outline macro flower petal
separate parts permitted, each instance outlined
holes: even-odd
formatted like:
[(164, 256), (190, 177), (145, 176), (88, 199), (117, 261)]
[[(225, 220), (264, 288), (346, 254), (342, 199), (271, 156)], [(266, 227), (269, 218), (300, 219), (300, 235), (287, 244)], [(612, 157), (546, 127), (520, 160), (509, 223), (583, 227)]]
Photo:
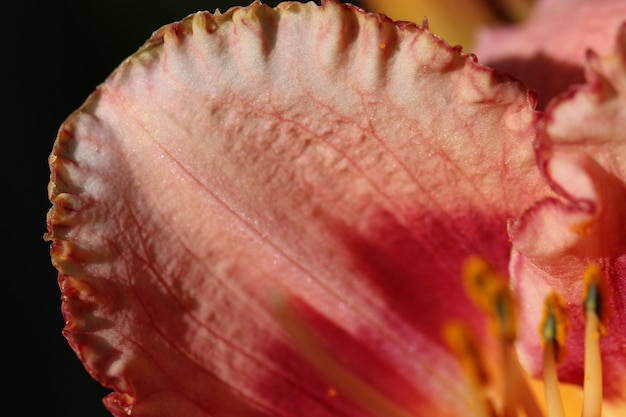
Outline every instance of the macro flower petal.
[[(587, 54), (587, 84), (572, 90), (556, 99), (548, 108), (540, 130), (537, 146), (539, 163), (558, 197), (541, 200), (521, 217), (511, 229), (513, 248), (511, 266), (512, 283), (522, 300), (526, 329), (536, 326), (539, 312), (534, 307), (552, 290), (559, 292), (566, 300), (572, 325), (567, 342), (567, 357), (560, 369), (561, 378), (567, 382), (582, 384), (583, 343), (584, 321), (582, 311), (582, 273), (589, 264), (599, 264), (607, 277), (610, 289), (610, 307), (606, 313), (606, 333), (601, 342), (605, 395), (609, 400), (626, 402), (626, 249), (626, 92), (626, 22), (619, 29), (614, 53), (601, 59), (594, 51)], [(529, 330), (522, 342), (522, 350), (529, 366), (536, 370), (541, 366), (537, 355), (541, 348)]]
[(66, 337), (93, 377), (114, 391), (104, 401), (115, 416), (291, 416), (367, 415), (306, 360), (277, 317), (271, 297), (285, 294), (296, 315), (347, 370), (408, 413), (462, 416), (466, 401), (455, 359), (441, 338), (442, 325), (461, 316), (480, 338), (486, 320), (473, 308), (460, 283), (462, 262), (473, 253), (485, 254), (496, 267), (506, 271), (511, 251), (505, 225), (538, 199), (553, 194), (538, 171), (532, 146), (536, 133), (535, 99), (518, 80), (494, 72), (419, 26), (398, 22), (329, 0), (320, 6), (288, 2), (273, 9), (259, 3), (213, 15), (203, 11), (160, 29), (130, 57), (62, 124), (50, 159), (51, 175), (47, 237), (63, 296)]
[(615, 31), (626, 17), (626, 2), (619, 0), (538, 0), (529, 19), (517, 25), (503, 25), (487, 28), (479, 32), (474, 52), (479, 56), (481, 61), (492, 67), (511, 73), (520, 78), (528, 87), (538, 92), (538, 108), (543, 109), (550, 100), (573, 84), (584, 82), (585, 50), (591, 49), (602, 55), (608, 54), (611, 49)]

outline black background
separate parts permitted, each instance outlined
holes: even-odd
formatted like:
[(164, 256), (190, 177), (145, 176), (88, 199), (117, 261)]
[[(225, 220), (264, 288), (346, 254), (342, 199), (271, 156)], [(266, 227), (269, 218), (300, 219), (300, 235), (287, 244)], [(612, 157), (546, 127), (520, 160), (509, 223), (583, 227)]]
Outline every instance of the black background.
[(66, 0), (53, 3), (2, 2), (0, 15), (3, 24), (1, 32), (2, 94), (2, 167), (2, 201), (3, 270), (5, 309), (2, 341), (5, 366), (3, 396), (5, 409), (14, 409), (13, 415), (57, 417), (111, 417), (100, 401), (107, 391), (90, 378), (61, 334), (63, 320), (60, 311), (60, 294), (56, 280), (56, 272), (50, 263), (48, 244), (43, 241), (46, 213), (50, 207), (46, 189), (49, 177), (47, 161), (59, 126), (72, 111), (79, 107), (89, 94), (126, 57), (134, 52), (160, 26), (178, 20), (197, 10), (224, 10), (233, 5), (247, 5), (249, 1), (151, 0), (111, 0), (105, 1)]

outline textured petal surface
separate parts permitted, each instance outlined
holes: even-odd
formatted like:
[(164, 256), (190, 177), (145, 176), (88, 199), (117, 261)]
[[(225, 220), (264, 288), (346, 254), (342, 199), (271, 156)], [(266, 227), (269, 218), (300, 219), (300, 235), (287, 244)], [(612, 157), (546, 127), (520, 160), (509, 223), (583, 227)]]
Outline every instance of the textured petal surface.
[(258, 4), (214, 16), (203, 12), (158, 30), (139, 51), (123, 63), (61, 127), (51, 159), (49, 234), (63, 296), (67, 338), (93, 376), (114, 391), (104, 402), (115, 415), (166, 416), (291, 416), (368, 415), (330, 387), (302, 356), (275, 318), (267, 300), (276, 289), (284, 292), (327, 347), (352, 373), (413, 414), (461, 415), (466, 404), (454, 363), (441, 340), (441, 326), (447, 319), (462, 317), (480, 334), (484, 323), (468, 302), (459, 283), (461, 265), (467, 254), (483, 253), (502, 271), (508, 267), (510, 246), (505, 225), (542, 196), (550, 195), (537, 168), (532, 143), (535, 138), (534, 99), (519, 82), (493, 73), (422, 28), (408, 24), (399, 25), (351, 7), (327, 1), (323, 5), (286, 3), (274, 10)]
[(495, 68), (509, 72), (519, 77), (531, 88), (538, 92), (538, 107), (543, 109), (549, 100), (565, 90), (573, 83), (584, 83), (584, 66), (586, 49), (592, 49), (603, 56), (611, 51), (611, 41), (617, 28), (626, 18), (626, 2), (619, 0), (539, 0), (531, 17), (528, 21), (517, 26), (504, 26), (487, 29), (479, 33), (475, 52), (481, 61)]
[[(588, 54), (588, 84), (560, 97), (547, 111), (538, 146), (538, 155), (547, 177), (561, 198), (543, 200), (526, 213), (512, 229), (513, 251), (511, 268), (513, 283), (523, 300), (522, 304), (528, 307), (538, 304), (551, 288), (564, 295), (568, 303), (573, 326), (567, 345), (569, 354), (561, 369), (561, 375), (567, 381), (581, 383), (583, 354), (582, 273), (589, 263), (597, 263), (604, 269), (612, 289), (612, 297), (607, 336), (602, 339), (605, 391), (609, 398), (626, 400), (626, 135), (626, 24), (620, 28), (615, 54), (602, 59), (593, 53)], [(530, 329), (524, 342), (527, 359), (530, 363), (540, 349)], [(526, 308), (524, 316), (527, 328), (535, 327), (541, 310)], [(532, 366), (536, 369), (541, 365), (535, 361)]]

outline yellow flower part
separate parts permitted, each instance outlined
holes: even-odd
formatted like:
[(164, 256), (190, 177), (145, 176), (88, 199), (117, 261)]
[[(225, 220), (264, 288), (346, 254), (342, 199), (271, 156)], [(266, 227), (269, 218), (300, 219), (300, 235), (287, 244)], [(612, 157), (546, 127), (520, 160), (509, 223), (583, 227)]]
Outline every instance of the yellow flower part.
[(535, 0), (408, 0), (363, 0), (362, 3), (368, 11), (383, 13), (395, 20), (400, 20), (420, 22), (427, 17), (432, 32), (438, 35), (451, 44), (463, 46), (464, 50), (470, 52), (474, 44), (477, 29), (486, 25), (496, 24), (500, 22), (516, 22), (521, 21), (527, 17)]

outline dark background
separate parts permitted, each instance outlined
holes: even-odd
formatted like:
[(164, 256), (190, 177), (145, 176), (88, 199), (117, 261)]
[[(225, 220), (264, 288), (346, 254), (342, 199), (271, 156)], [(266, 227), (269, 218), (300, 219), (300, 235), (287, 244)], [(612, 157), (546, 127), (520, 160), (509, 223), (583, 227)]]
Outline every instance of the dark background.
[(2, 131), (2, 184), (1, 191), (4, 281), (8, 286), (3, 288), (5, 303), (2, 343), (5, 368), (3, 394), (5, 409), (15, 409), (15, 415), (57, 417), (111, 417), (100, 401), (107, 391), (90, 378), (61, 334), (63, 321), (60, 311), (60, 294), (56, 280), (56, 272), (49, 262), (49, 245), (42, 240), (46, 229), (45, 216), (50, 207), (46, 189), (49, 177), (47, 161), (59, 126), (70, 113), (77, 108), (123, 59), (134, 52), (160, 26), (178, 20), (197, 10), (224, 10), (233, 5), (248, 5), (251, 0), (212, 1), (208, 0), (111, 0), (105, 1), (67, 0), (53, 3), (1, 2), (0, 13), (2, 21), (1, 60), (3, 72), (1, 116), (4, 127)]

